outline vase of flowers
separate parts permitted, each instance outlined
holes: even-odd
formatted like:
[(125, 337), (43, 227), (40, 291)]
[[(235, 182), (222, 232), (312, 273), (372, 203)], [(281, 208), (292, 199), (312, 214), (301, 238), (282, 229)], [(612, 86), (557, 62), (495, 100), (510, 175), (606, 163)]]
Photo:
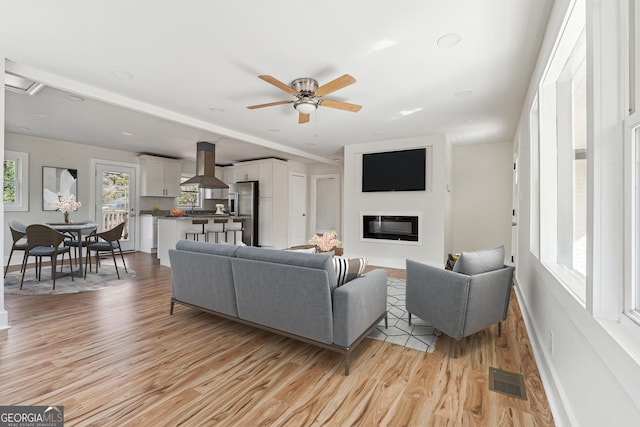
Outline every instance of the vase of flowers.
[(317, 247), (318, 252), (329, 252), (335, 250), (336, 246), (340, 245), (342, 243), (336, 238), (338, 234), (334, 231), (327, 231), (321, 235), (317, 234), (314, 234), (309, 242), (311, 244)]
[(75, 200), (75, 195), (71, 194), (68, 198), (64, 197), (62, 194), (58, 194), (58, 201), (51, 202), (52, 207), (57, 207), (59, 211), (63, 213), (64, 217), (64, 222), (69, 224), (69, 214), (75, 211), (82, 206), (81, 202)]

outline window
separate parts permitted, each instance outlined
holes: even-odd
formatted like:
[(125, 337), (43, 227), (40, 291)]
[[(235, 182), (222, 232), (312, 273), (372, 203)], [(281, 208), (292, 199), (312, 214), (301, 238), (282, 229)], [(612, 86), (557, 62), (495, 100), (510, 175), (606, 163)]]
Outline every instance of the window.
[(3, 198), (5, 211), (28, 211), (28, 178), (29, 174), (28, 169), (28, 153), (5, 151), (4, 166)]
[(577, 1), (573, 9), (549, 62), (541, 83), (539, 94), (539, 185), (540, 257), (545, 266), (576, 296), (582, 301), (586, 301), (587, 251), (587, 93), (585, 19), (584, 1)]
[[(201, 207), (201, 194), (198, 186), (199, 185), (196, 184), (192, 185), (182, 186), (180, 195), (178, 198), (178, 206), (191, 209)], [(181, 175), (181, 183), (186, 181), (193, 176), (187, 175)]]

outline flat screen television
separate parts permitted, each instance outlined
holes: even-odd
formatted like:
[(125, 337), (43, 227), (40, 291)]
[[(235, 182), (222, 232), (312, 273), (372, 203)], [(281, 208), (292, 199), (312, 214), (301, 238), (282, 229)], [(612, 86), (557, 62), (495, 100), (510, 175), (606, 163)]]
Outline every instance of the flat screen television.
[(374, 153), (364, 153), (362, 159), (362, 192), (370, 192), (411, 191), (424, 191), (426, 183), (426, 148)]

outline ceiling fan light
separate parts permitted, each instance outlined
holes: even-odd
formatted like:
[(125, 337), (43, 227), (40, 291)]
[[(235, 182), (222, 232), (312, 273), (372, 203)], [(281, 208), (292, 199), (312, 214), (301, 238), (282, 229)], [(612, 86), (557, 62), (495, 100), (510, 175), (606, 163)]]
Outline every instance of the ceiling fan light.
[(305, 114), (309, 114), (313, 112), (317, 109), (317, 105), (315, 102), (309, 101), (299, 101), (294, 104), (294, 108), (300, 113)]

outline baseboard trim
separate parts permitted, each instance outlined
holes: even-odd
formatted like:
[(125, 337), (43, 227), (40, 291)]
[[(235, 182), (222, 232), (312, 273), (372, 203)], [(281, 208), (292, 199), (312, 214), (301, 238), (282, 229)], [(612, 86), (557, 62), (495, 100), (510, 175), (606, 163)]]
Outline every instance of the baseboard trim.
[(543, 343), (534, 327), (516, 277), (514, 277), (514, 287), (515, 293), (529, 338), (531, 345), (534, 357), (554, 420), (555, 425), (559, 427), (579, 425), (576, 420), (567, 409), (563, 403), (561, 387), (556, 383), (553, 368), (547, 359), (547, 355), (543, 349)]

